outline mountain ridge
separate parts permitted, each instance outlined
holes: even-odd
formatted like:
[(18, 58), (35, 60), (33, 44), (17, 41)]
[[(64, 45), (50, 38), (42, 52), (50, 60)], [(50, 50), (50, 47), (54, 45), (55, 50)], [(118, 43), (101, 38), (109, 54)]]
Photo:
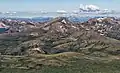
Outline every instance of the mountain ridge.
[[(109, 40), (115, 39), (113, 38), (106, 38), (108, 37), (109, 31), (108, 30), (104, 31), (102, 30), (110, 28), (109, 27), (114, 26), (113, 24), (114, 22), (117, 26), (115, 19), (114, 20), (111, 18), (105, 18), (102, 20), (104, 24), (105, 25), (109, 24), (107, 28), (107, 25), (106, 28), (103, 29), (103, 27), (105, 27), (98, 24), (102, 22), (98, 22), (99, 20), (94, 19), (87, 21), (89, 22), (81, 23), (76, 23), (70, 22), (67, 18), (63, 17), (58, 17), (48, 22), (42, 23), (35, 23), (37, 24), (32, 23), (32, 25), (28, 23), (23, 24), (22, 23), (15, 25), (13, 23), (10, 25), (10, 23), (7, 24), (7, 25), (16, 27), (17, 26), (22, 26), (22, 31), (18, 32), (14, 31), (11, 35), (8, 34), (4, 35), (0, 35), (5, 37), (1, 38), (1, 42), (5, 40), (6, 38), (6, 44), (7, 42), (9, 43), (12, 41), (14, 43), (16, 42), (16, 46), (15, 47), (15, 43), (13, 48), (13, 45), (11, 49), (10, 46), (7, 46), (8, 50), (7, 49), (3, 51), (4, 53), (2, 54), (14, 54), (18, 55), (23, 54), (23, 55), (29, 53), (32, 49), (36, 49), (37, 47), (37, 50), (42, 51), (42, 53), (46, 53), (50, 54), (60, 52), (68, 52), (72, 51), (75, 52), (80, 51), (85, 53), (84, 51), (85, 47), (86, 48), (89, 48), (85, 50), (86, 51), (90, 53), (90, 51), (94, 52), (96, 50), (100, 50), (104, 49), (103, 51), (104, 53), (107, 49), (108, 53), (109, 51), (113, 51), (115, 49), (111, 49), (112, 47), (116, 47), (116, 50), (119, 50), (119, 41), (116, 41), (117, 44), (113, 43)], [(17, 30), (21, 30), (19, 27), (15, 28)], [(97, 26), (96, 28), (96, 21), (98, 25)], [(10, 30), (14, 30), (14, 28), (10, 28), (12, 29)], [(53, 43), (55, 42), (59, 44), (57, 44)], [(102, 32), (100, 32), (100, 28), (101, 30)], [(91, 48), (95, 48), (94, 50)], [(7, 23), (5, 22), (4, 22), (5, 24)], [(6, 45), (5, 42), (4, 45)], [(105, 24), (104, 22), (105, 20)], [(106, 33), (107, 31), (108, 33)], [(33, 42), (33, 46), (32, 44)], [(83, 47), (83, 51), (82, 49)]]

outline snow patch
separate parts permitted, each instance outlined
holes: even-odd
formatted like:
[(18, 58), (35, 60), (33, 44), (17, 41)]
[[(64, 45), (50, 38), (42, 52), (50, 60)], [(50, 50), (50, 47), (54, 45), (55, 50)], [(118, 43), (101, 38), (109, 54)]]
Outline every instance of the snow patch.
[(67, 23), (63, 18), (62, 22), (65, 24)]
[(63, 10), (57, 10), (57, 13), (67, 13), (67, 11)]

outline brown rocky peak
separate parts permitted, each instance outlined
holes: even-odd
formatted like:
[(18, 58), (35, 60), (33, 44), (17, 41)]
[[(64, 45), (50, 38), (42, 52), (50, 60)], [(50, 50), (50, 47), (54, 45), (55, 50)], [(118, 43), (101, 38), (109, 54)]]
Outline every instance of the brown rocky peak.
[(46, 30), (50, 30), (64, 33), (65, 32), (66, 32), (70, 30), (78, 29), (77, 26), (71, 23), (70, 22), (67, 18), (63, 17), (58, 17), (54, 19), (53, 20), (46, 23), (45, 24), (42, 28), (42, 29)]
[(67, 18), (63, 17), (58, 17), (56, 18), (55, 18), (52, 20), (46, 23), (45, 22), (45, 26), (48, 26), (53, 24), (57, 22), (61, 22), (62, 23), (67, 24), (68, 20)]

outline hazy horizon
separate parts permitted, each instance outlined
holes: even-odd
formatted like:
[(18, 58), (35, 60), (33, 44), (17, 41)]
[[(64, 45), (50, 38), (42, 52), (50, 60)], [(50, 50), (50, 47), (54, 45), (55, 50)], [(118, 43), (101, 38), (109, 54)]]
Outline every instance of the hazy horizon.
[(3, 11), (42, 11), (53, 12), (59, 10), (63, 10), (70, 11), (70, 12), (74, 10), (78, 10), (80, 4), (92, 4), (97, 6), (101, 8), (102, 9), (108, 9), (113, 10), (120, 11), (120, 9), (117, 7), (120, 7), (120, 0), (98, 0), (100, 1), (96, 0), (73, 0), (75, 1), (71, 0), (1, 0), (0, 3), (0, 9), (1, 13)]

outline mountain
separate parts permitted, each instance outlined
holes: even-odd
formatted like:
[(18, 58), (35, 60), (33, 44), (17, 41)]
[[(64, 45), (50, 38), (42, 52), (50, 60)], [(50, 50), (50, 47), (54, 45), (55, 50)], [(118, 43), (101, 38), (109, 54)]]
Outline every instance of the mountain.
[[(42, 72), (46, 72), (51, 73), (55, 72), (61, 73), (61, 71), (65, 73), (68, 72), (73, 73), (74, 71), (77, 73), (82, 70), (82, 73), (89, 72), (93, 73), (102, 72), (108, 73), (110, 69), (112, 73), (113, 72), (119, 72), (120, 56), (119, 58), (120, 52), (120, 37), (119, 32), (120, 32), (119, 28), (120, 24), (120, 20), (119, 18), (109, 17), (102, 17), (92, 18), (87, 21), (81, 23), (79, 22), (73, 22), (68, 19), (70, 18), (64, 17), (59, 17), (55, 18), (50, 20), (51, 21), (41, 22), (35, 22), (23, 20), (19, 20), (15, 19), (14, 20), (2, 19), (0, 21), (6, 25), (10, 27), (8, 33), (4, 33), (0, 34), (0, 54), (1, 58), (0, 63), (1, 72), (11, 72), (15, 71), (19, 72), (27, 71), (28, 73), (32, 71), (33, 72), (37, 72), (35, 71)], [(104, 66), (105, 68), (102, 67)]]
[(85, 5), (85, 6), (82, 4), (80, 4), (80, 9), (79, 7), (80, 11), (81, 12), (85, 12), (83, 11), (89, 12), (93, 12), (100, 11), (100, 8), (98, 6), (92, 5)]
[[(119, 27), (120, 27), (120, 22), (119, 19), (117, 19), (113, 17), (108, 17), (108, 18), (104, 17), (103, 18), (94, 18), (94, 19), (90, 19), (90, 20), (88, 20), (87, 24), (88, 23), (88, 26), (90, 26), (90, 28), (94, 29), (96, 31), (102, 34), (101, 35), (104, 35), (108, 37), (113, 38), (119, 40), (120, 38), (119, 38)], [(91, 24), (89, 25), (89, 24)], [(91, 26), (90, 25), (91, 25)], [(96, 27), (95, 27), (96, 26)]]
[[(0, 42), (2, 42), (1, 47), (0, 45), (1, 51), (0, 49), (1, 54), (5, 54), (20, 55), (31, 54), (31, 52), (35, 52), (35, 51), (39, 53), (50, 54), (66, 52), (71, 52), (69, 51), (76, 52), (80, 52), (89, 54), (97, 51), (104, 52), (105, 54), (106, 50), (108, 53), (113, 51), (114, 50), (119, 50), (119, 43), (120, 45), (119, 39), (119, 30), (117, 30), (118, 26), (119, 26), (117, 20), (116, 20), (112, 18), (95, 18), (83, 23), (77, 23), (71, 22), (67, 19), (69, 18), (62, 17), (58, 17), (50, 21), (42, 23), (24, 22), (25, 23), (13, 21), (7, 22), (9, 21), (1, 21), (4, 23), (10, 26), (12, 28), (10, 29), (11, 33), (10, 34), (6, 34), (0, 35)], [(117, 31), (118, 31), (117, 33), (113, 33)], [(112, 49), (112, 48), (116, 48), (117, 49)], [(116, 36), (114, 35), (118, 35), (118, 36)], [(118, 39), (116, 40), (113, 39)]]
[(55, 12), (62, 14), (66, 14), (68, 12), (64, 10), (58, 10)]
[(99, 7), (95, 5), (90, 4), (92, 5), (86, 5), (80, 4), (79, 11), (79, 12), (88, 13), (94, 12), (95, 14), (95, 12), (98, 13), (103, 13), (101, 14), (108, 13), (112, 13), (112, 11), (108, 9), (102, 9)]

